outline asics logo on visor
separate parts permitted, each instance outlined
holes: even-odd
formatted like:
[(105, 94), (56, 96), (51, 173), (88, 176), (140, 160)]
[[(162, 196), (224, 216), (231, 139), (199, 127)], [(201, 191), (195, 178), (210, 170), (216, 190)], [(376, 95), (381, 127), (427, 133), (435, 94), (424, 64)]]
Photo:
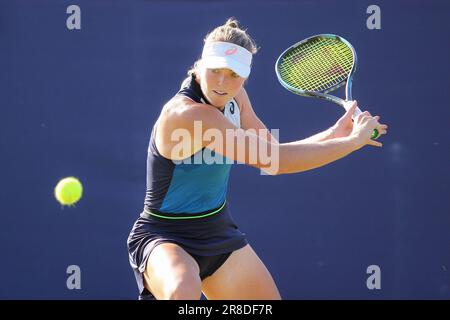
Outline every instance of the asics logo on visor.
[(225, 55), (232, 55), (236, 53), (237, 51), (237, 47), (233, 47), (229, 48), (229, 49), (225, 51)]

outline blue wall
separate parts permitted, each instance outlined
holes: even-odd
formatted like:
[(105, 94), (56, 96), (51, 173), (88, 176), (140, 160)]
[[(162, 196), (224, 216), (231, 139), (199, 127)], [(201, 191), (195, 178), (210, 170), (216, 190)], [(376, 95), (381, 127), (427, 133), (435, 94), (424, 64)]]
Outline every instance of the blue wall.
[[(233, 215), (255, 249), (271, 271), (285, 299), (337, 298), (383, 299), (450, 299), (450, 144), (449, 140), (450, 58), (450, 1), (376, 1), (381, 9), (381, 30), (368, 30), (366, 25), (368, 1), (23, 1), (0, 1), (0, 299), (135, 299), (138, 291), (127, 258), (126, 238), (143, 205), (145, 190), (146, 151), (151, 128), (163, 103), (175, 93), (187, 70), (200, 54), (203, 36), (230, 16), (236, 16), (261, 46), (247, 88), (257, 113), (269, 128), (279, 128), (281, 142), (298, 140), (327, 128), (342, 114), (342, 110), (330, 103), (299, 97), (288, 92), (279, 85), (274, 74), (274, 61), (285, 47), (313, 34), (334, 33), (344, 36), (355, 46), (360, 58), (354, 86), (354, 97), (391, 126), (382, 149), (367, 147), (324, 168), (299, 174), (262, 177), (256, 169), (237, 165), (233, 168), (228, 196)], [(62, 208), (53, 198), (53, 189), (60, 177), (78, 176), (84, 184), (85, 195), (75, 208)], [(66, 9), (72, 3), (81, 7), (81, 30), (68, 30)], [(77, 264), (81, 269), (81, 290), (68, 290), (66, 267)], [(381, 290), (368, 290), (366, 267), (377, 264), (381, 269)]]

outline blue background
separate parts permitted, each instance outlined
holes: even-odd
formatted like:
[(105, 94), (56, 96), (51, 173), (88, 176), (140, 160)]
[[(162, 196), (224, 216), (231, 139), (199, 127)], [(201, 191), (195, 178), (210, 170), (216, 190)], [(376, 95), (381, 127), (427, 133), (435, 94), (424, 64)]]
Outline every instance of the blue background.
[[(360, 61), (354, 82), (354, 97), (391, 127), (382, 149), (367, 147), (323, 168), (298, 174), (262, 177), (255, 168), (236, 165), (232, 170), (228, 197), (233, 216), (273, 275), (284, 299), (450, 299), (450, 145), (449, 141), (450, 99), (450, 1), (220, 1), (0, 1), (0, 299), (137, 299), (137, 287), (127, 258), (126, 238), (143, 205), (145, 190), (146, 151), (151, 128), (162, 106), (177, 90), (187, 70), (200, 55), (204, 34), (234, 15), (256, 40), (261, 49), (254, 59), (254, 66), (247, 88), (255, 110), (268, 128), (279, 128), (282, 143), (302, 139), (330, 127), (343, 112), (333, 104), (292, 95), (278, 84), (274, 71), (274, 61), (286, 47), (313, 34), (336, 33), (353, 43)], [(75, 175), (84, 183), (84, 196), (75, 208), (63, 208), (54, 200), (53, 189), (59, 179)], [(381, 7), (381, 31), (366, 28), (367, 7), (375, 3)], [(73, 3), (81, 7), (81, 30), (68, 30), (66, 8)], [(366, 269), (370, 264), (381, 267), (381, 290), (368, 290)], [(81, 269), (81, 290), (68, 290), (66, 267), (77, 264)]]

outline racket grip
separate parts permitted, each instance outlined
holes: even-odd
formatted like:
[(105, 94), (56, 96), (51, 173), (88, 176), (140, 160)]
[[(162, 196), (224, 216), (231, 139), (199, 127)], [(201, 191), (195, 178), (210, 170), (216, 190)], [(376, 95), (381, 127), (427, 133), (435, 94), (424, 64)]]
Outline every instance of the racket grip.
[(373, 140), (377, 139), (379, 135), (379, 131), (376, 129), (374, 129), (372, 133), (371, 138)]
[[(374, 129), (372, 133), (371, 138), (373, 140), (377, 139), (379, 136), (379, 131), (376, 129)], [(357, 116), (363, 112), (357, 107), (356, 108), (354, 114), (352, 118), (353, 118)]]

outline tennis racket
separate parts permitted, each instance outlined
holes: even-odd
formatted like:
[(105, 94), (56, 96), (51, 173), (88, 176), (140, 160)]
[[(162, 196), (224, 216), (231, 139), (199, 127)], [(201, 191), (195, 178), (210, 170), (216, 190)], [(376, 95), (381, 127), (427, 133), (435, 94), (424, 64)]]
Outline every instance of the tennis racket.
[[(352, 100), (352, 80), (357, 64), (357, 56), (355, 51), (351, 44), (346, 40), (339, 36), (331, 34), (320, 34), (308, 38), (293, 45), (283, 52), (276, 61), (275, 70), (279, 81), (283, 87), (292, 92), (302, 96), (311, 97), (328, 100), (345, 108), (347, 106), (344, 102)], [(335, 96), (327, 94), (343, 86), (345, 84), (345, 100)], [(371, 138), (375, 139), (380, 135), (376, 128), (372, 134)], [(358, 108), (356, 108), (353, 118), (363, 112)]]

